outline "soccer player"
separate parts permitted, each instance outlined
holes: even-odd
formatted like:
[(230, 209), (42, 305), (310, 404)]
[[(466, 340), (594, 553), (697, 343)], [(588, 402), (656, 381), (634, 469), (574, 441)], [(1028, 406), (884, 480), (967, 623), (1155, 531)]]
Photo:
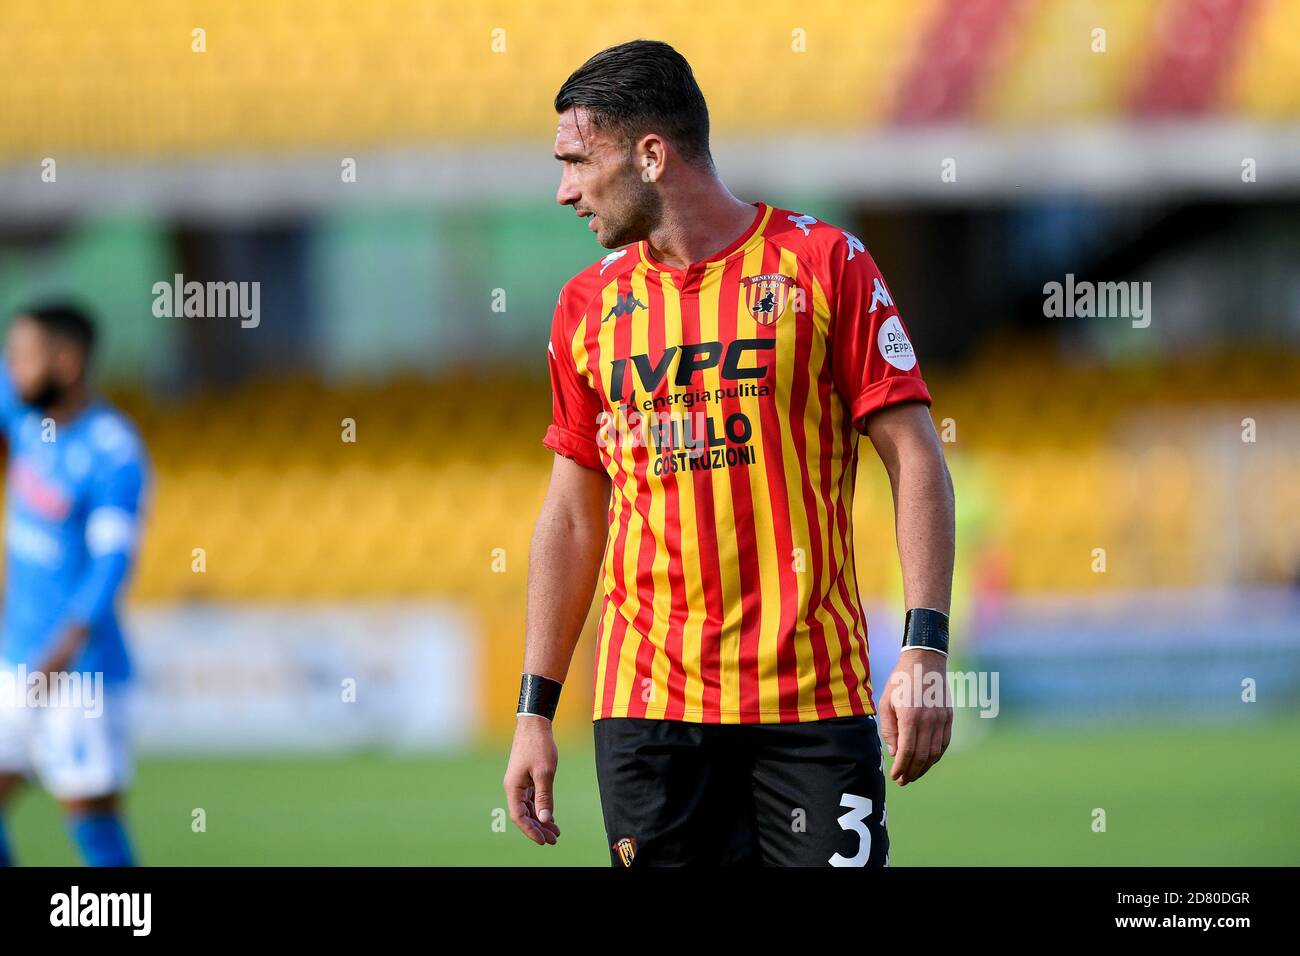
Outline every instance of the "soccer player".
[[(599, 575), (603, 588), (595, 660), (594, 726), (598, 778), (612, 865), (886, 865), (885, 772), (875, 714), (893, 759), (890, 775), (903, 786), (925, 775), (949, 745), (952, 716), (946, 685), (947, 620), (954, 547), (952, 486), (929, 411), (930, 396), (890, 291), (860, 239), (809, 215), (735, 198), (720, 181), (710, 155), (707, 105), (686, 60), (665, 43), (635, 40), (598, 53), (569, 77), (556, 96), (560, 204), (574, 207), (609, 253), (569, 281), (560, 292), (548, 344), (554, 417), (543, 442), (555, 452), (551, 481), (531, 544), (525, 659), (516, 732), (504, 783), (513, 821), (528, 838), (546, 846), (560, 837), (552, 791), (558, 756), (550, 722)], [(874, 699), (854, 563), (851, 518), (859, 433), (868, 435), (892, 482), (908, 624), (889, 692)]]
[(127, 866), (134, 862), (121, 816), (120, 798), (131, 773), (125, 705), (130, 666), (115, 606), (135, 555), (147, 466), (145, 451), (135, 429), (121, 413), (91, 395), (86, 377), (95, 342), (95, 326), (79, 308), (58, 304), (19, 312), (8, 331), (5, 366), (0, 372), (0, 416), (9, 447), (5, 526), (6, 578), (0, 648), (0, 850), (0, 864), (13, 863), (4, 832), (4, 809), (25, 776), (33, 771), (64, 809), (72, 839), (88, 866)]

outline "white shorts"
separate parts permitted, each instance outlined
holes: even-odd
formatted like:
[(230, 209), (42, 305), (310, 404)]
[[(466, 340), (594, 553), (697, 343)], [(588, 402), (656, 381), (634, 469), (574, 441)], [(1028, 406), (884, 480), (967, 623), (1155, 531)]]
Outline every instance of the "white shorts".
[(54, 797), (65, 800), (97, 798), (124, 791), (132, 776), (128, 713), (128, 695), (125, 687), (105, 685), (99, 695), (76, 701), (61, 701), (53, 705), (43, 701), (36, 706), (24, 692), (20, 677), (7, 665), (0, 665), (0, 773), (14, 773), (29, 777), (34, 774)]

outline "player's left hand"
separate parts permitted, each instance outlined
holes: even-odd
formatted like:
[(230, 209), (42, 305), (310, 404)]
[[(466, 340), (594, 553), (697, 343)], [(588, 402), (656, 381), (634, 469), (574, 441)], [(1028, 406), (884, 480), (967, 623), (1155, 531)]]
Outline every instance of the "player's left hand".
[(507, 770), (503, 783), (508, 802), (510, 817), (523, 834), (538, 845), (556, 845), (560, 835), (560, 829), (555, 821), (553, 792), (558, 756), (550, 720), (540, 716), (522, 715), (518, 719)]
[(882, 695), (879, 710), (882, 737), (893, 760), (889, 776), (902, 786), (923, 776), (943, 755), (951, 741), (953, 714), (947, 680), (946, 657), (926, 649), (910, 648), (903, 651)]

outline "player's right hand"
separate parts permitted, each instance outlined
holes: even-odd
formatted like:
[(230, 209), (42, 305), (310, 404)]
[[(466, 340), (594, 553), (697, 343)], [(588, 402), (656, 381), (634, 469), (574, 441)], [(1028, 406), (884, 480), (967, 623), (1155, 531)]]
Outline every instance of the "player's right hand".
[(539, 716), (523, 715), (518, 718), (504, 784), (511, 819), (525, 836), (540, 845), (554, 845), (561, 834), (554, 818), (553, 785), (558, 759), (558, 752), (554, 740), (551, 721)]

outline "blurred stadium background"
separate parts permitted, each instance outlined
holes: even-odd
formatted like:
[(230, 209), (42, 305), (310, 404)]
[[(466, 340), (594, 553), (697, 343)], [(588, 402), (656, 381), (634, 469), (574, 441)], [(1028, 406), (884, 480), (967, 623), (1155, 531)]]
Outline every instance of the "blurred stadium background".
[[(140, 776), (129, 805), (145, 863), (605, 863), (590, 747), (587, 634), (561, 711), (560, 847), (540, 851), (503, 826), (501, 785), (521, 655), (527, 544), (549, 471), (544, 340), (559, 285), (603, 253), (555, 202), (552, 95), (567, 73), (600, 48), (638, 36), (669, 40), (690, 59), (711, 106), (719, 171), (738, 195), (801, 210), (855, 231), (881, 264), (918, 345), (958, 488), (957, 668), (999, 673), (998, 717), (961, 710), (953, 752), (919, 787), (890, 791), (895, 864), (1300, 864), (1300, 0), (966, 0), (659, 3), (278, 0), (2, 0), (0, 25), (0, 308), (69, 293), (93, 305), (106, 327), (100, 380), (142, 427), (157, 469), (151, 524), (128, 611), (139, 661)], [(901, 599), (887, 483), (867, 444), (857, 497), (857, 561), (878, 676), (896, 654)], [(261, 320), (156, 317), (153, 285), (185, 280), (260, 282)], [(1151, 282), (1150, 325), (1126, 315), (1046, 317), (1044, 284), (1075, 281)], [(71, 863), (53, 804), (33, 792), (18, 807), (11, 834), (25, 863)], [(1107, 832), (1092, 832), (1094, 808), (1107, 811)]]

